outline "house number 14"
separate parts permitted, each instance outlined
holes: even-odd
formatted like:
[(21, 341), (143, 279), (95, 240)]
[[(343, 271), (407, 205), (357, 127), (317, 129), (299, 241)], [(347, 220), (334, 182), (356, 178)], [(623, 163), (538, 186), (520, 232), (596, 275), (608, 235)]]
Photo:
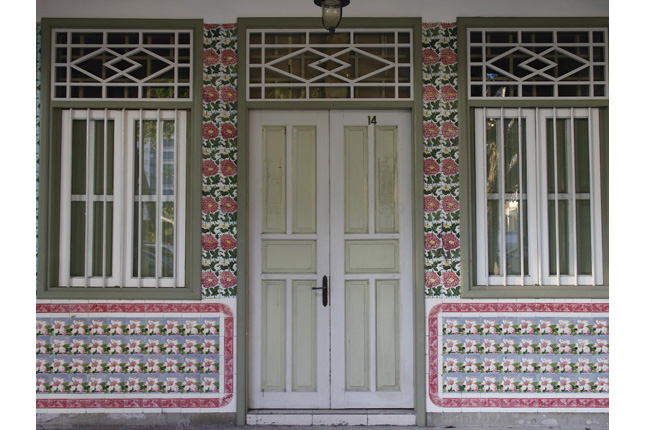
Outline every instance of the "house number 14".
[(377, 124), (376, 116), (368, 116), (368, 125), (372, 124), (375, 125)]

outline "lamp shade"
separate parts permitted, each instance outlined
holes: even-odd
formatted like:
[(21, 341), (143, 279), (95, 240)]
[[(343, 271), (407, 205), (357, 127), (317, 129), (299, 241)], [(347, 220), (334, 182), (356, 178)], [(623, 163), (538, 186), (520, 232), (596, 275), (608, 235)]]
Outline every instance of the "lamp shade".
[(342, 18), (342, 8), (346, 6), (350, 3), (350, 0), (314, 0), (314, 3), (322, 8), (322, 18), (323, 26), (333, 35), (336, 27), (339, 25)]

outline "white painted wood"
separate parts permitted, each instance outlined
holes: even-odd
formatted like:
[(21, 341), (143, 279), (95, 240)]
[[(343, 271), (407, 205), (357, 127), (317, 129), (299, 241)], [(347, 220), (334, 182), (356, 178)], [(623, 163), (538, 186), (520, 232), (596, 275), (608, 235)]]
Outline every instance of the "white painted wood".
[(343, 161), (345, 182), (343, 188), (344, 192), (345, 222), (345, 233), (367, 233), (369, 228), (368, 222), (369, 214), (369, 204), (368, 181), (369, 174), (368, 161), (369, 157), (368, 150), (368, 126), (360, 126), (356, 127), (344, 127), (344, 138), (345, 144), (343, 148), (344, 157)]
[(375, 357), (376, 361), (375, 380), (377, 391), (400, 391), (400, 352), (399, 343), (400, 337), (399, 320), (399, 296), (400, 298), (398, 280), (376, 280), (375, 285), (376, 292), (375, 297), (375, 332), (376, 352)]
[[(253, 409), (302, 409), (413, 408), (412, 313), (411, 203), (404, 197), (411, 195), (411, 150), (410, 115), (404, 112), (334, 111), (330, 112), (251, 111), (250, 118), (249, 185), (249, 206), (250, 370), (249, 406)], [(286, 183), (292, 188), (287, 190), (287, 233), (262, 233), (262, 130), (268, 127), (283, 127), (286, 131)], [(259, 310), (268, 308), (262, 293), (262, 284), (269, 282), (285, 283), (286, 332), (285, 351), (286, 374), (284, 391), (262, 390), (262, 335), (265, 325)], [(367, 115), (376, 115), (378, 127), (396, 132), (396, 153), (396, 164), (390, 155), (385, 171), (399, 174), (384, 181), (396, 184), (395, 193), (399, 196), (396, 216), (400, 231), (375, 233), (376, 175), (375, 124), (367, 125)], [(359, 161), (361, 168), (365, 221), (360, 233), (345, 233), (345, 126), (365, 131), (366, 143)], [(294, 130), (306, 130), (314, 127), (316, 131), (316, 227), (313, 232), (299, 233), (297, 228), (300, 208), (299, 153), (294, 148), (300, 140)], [(297, 273), (305, 266), (298, 262), (308, 252), (285, 252), (281, 247), (306, 244), (315, 245), (315, 270), (310, 273)], [(345, 274), (346, 246), (367, 246), (369, 252), (356, 254), (358, 272)], [(322, 306), (320, 290), (310, 290), (312, 285), (320, 286), (324, 275), (329, 277), (329, 307)], [(311, 177), (307, 175), (305, 186), (310, 187)], [(278, 244), (277, 248), (267, 248), (266, 244)], [(267, 266), (266, 261), (279, 262)]]
[(262, 317), (262, 352), (261, 356), (262, 364), (262, 391), (286, 392), (286, 372), (287, 367), (286, 358), (287, 319), (286, 310), (286, 280), (269, 280), (262, 282), (262, 307), (261, 311)]
[(303, 127), (293, 127), (292, 154), (293, 171), (292, 178), (292, 231), (295, 233), (316, 233), (316, 198), (317, 194), (316, 185), (317, 184), (316, 177), (317, 172), (316, 163), (316, 128), (311, 126)]
[[(250, 311), (249, 356), (249, 406), (253, 409), (280, 408), (300, 409), (329, 408), (329, 334), (329, 307), (321, 306), (321, 290), (311, 290), (311, 286), (321, 286), (323, 276), (329, 274), (329, 224), (320, 220), (328, 220), (329, 192), (328, 172), (329, 154), (328, 146), (329, 136), (328, 112), (252, 111), (250, 115), (249, 194), (249, 292)], [(263, 282), (286, 282), (285, 309), (286, 339), (283, 348), (286, 366), (285, 387), (283, 391), (264, 391), (262, 387), (262, 336), (263, 324), (260, 310), (265, 306), (261, 292)], [(285, 184), (286, 229), (281, 233), (263, 233), (262, 228), (263, 159), (262, 150), (263, 129), (276, 128), (285, 129)], [(303, 197), (308, 197), (305, 189), (299, 190), (300, 184), (296, 184), (297, 177), (302, 175), (304, 169), (294, 169), (293, 164), (302, 162), (299, 145), (301, 141), (298, 135), (303, 130), (312, 130), (316, 164), (314, 179), (308, 179), (315, 184), (315, 214), (307, 218), (309, 223), (314, 220), (312, 232), (299, 233), (298, 222)], [(294, 247), (296, 252), (283, 252)], [(308, 154), (304, 160), (311, 160), (312, 155)], [(317, 306), (313, 312), (311, 306)]]
[(398, 150), (398, 128), (391, 126), (375, 126), (375, 133), (374, 156), (374, 169), (375, 179), (374, 183), (375, 207), (374, 214), (375, 220), (374, 224), (376, 233), (394, 233), (398, 232), (398, 164), (397, 156)]
[(345, 322), (344, 338), (345, 348), (344, 360), (345, 374), (345, 391), (369, 392), (370, 388), (370, 296), (369, 280), (352, 280), (345, 282), (344, 288), (345, 302), (344, 318)]
[(263, 128), (262, 137), (262, 184), (263, 188), (262, 197), (262, 220), (264, 233), (286, 233), (286, 200), (287, 196), (286, 187), (287, 183), (286, 178), (286, 159), (287, 155), (286, 146), (286, 127), (282, 126), (269, 126)]
[(293, 392), (315, 392), (317, 388), (317, 363), (318, 359), (317, 338), (317, 317), (319, 301), (316, 293), (312, 288), (316, 286), (316, 282), (312, 280), (293, 280), (292, 285), (292, 340), (292, 382), (291, 386)]
[[(346, 389), (345, 349), (346, 342), (332, 341), (331, 407), (340, 409), (363, 408), (413, 408), (412, 351), (412, 306), (411, 209), (412, 201), (404, 196), (411, 196), (412, 147), (409, 113), (394, 111), (332, 111), (330, 115), (331, 131), (331, 147), (330, 178), (331, 190), (340, 190), (346, 182), (344, 176), (345, 169), (343, 161), (333, 157), (344, 153), (344, 126), (362, 126), (368, 124), (368, 116), (376, 116), (376, 123), (368, 126), (368, 145), (371, 155), (368, 172), (368, 186), (370, 198), (370, 228), (368, 234), (345, 233), (345, 209), (340, 205), (331, 205), (330, 221), (331, 229), (331, 257), (332, 335), (344, 332), (346, 326), (354, 323), (346, 320), (346, 303), (338, 303), (345, 300), (346, 295), (342, 288), (355, 282), (368, 281), (369, 289), (369, 361), (369, 391), (350, 391)], [(400, 229), (399, 233), (375, 233), (374, 225), (376, 201), (375, 197), (375, 161), (379, 157), (374, 155), (375, 127), (396, 127), (398, 136), (398, 149), (397, 158), (399, 176), (397, 186), (399, 201), (398, 213)], [(377, 390), (377, 327), (378, 311), (376, 287), (379, 280), (394, 281), (400, 284), (397, 309), (399, 313), (398, 353), (400, 358), (398, 366), (399, 390)], [(346, 273), (347, 244), (369, 243), (398, 244), (398, 269), (388, 269), (386, 273), (377, 273), (383, 269), (377, 264), (362, 273)], [(333, 195), (330, 201), (340, 203), (344, 201)], [(381, 351), (382, 360), (386, 360), (385, 352)], [(390, 345), (397, 341), (391, 340)]]

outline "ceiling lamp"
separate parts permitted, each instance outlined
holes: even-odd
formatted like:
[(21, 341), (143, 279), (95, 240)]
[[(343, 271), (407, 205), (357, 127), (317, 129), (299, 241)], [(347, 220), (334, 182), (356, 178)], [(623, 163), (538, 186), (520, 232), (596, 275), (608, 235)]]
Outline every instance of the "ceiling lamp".
[(350, 0), (314, 0), (314, 3), (318, 6), (322, 8), (322, 20), (324, 28), (328, 30), (333, 37), (335, 29), (340, 23), (342, 18), (342, 9), (350, 3)]

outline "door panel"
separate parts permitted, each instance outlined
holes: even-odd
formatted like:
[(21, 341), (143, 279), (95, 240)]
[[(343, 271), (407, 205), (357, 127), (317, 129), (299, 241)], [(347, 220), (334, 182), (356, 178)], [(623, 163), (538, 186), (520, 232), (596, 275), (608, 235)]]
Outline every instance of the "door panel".
[[(412, 315), (411, 201), (411, 149), (410, 116), (404, 112), (376, 111), (331, 111), (330, 116), (330, 188), (332, 192), (330, 210), (331, 329), (332, 335), (345, 333), (345, 339), (331, 339), (331, 407), (335, 409), (352, 408), (413, 408)], [(333, 154), (345, 154), (342, 160)]]
[[(410, 116), (404, 112), (323, 111), (253, 111), (251, 115), (249, 235), (250, 241), (250, 407), (290, 409), (413, 408), (412, 322), (411, 203), (411, 159)], [(323, 307), (321, 286), (323, 276), (329, 276), (329, 305)]]
[(329, 242), (328, 223), (319, 222), (327, 219), (329, 187), (328, 178), (328, 115), (315, 112), (267, 112), (253, 111), (250, 117), (250, 158), (249, 253), (250, 324), (251, 328), (249, 349), (250, 365), (250, 407), (254, 409), (269, 408), (330, 408), (329, 387), (329, 307), (320, 306), (322, 292), (311, 288), (321, 285), (323, 276), (329, 273)]

